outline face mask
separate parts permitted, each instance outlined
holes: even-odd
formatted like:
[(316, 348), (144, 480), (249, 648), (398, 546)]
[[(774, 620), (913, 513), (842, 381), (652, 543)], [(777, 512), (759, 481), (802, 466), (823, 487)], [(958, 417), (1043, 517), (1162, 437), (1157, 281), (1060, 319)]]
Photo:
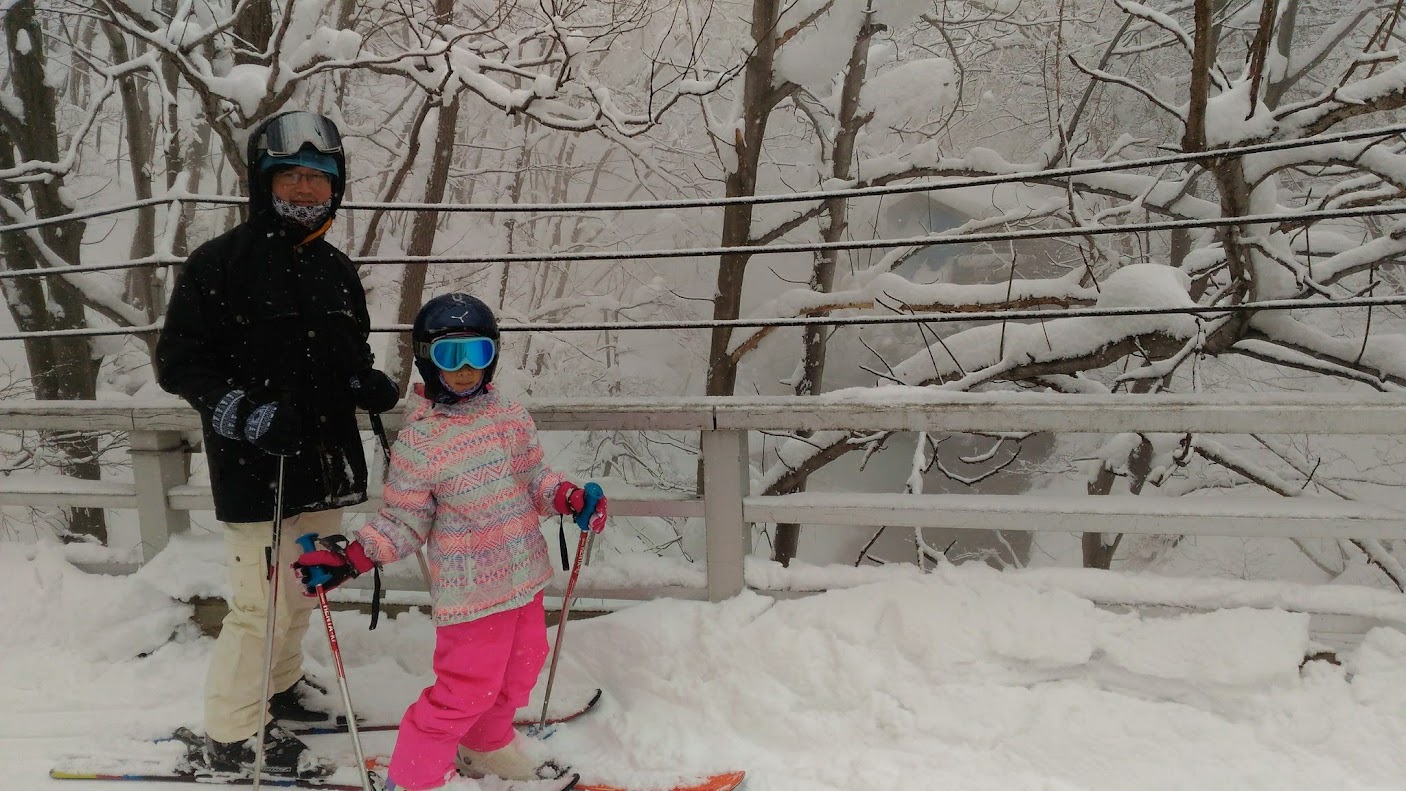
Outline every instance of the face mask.
[(331, 210), (331, 199), (320, 204), (305, 206), (294, 204), (280, 199), (274, 196), (272, 200), (276, 213), (281, 216), (311, 230), (319, 228), (325, 221)]

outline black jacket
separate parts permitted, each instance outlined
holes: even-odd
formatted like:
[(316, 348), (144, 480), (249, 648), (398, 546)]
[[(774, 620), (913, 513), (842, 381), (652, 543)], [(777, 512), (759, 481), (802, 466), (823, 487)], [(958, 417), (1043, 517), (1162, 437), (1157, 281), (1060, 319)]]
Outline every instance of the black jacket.
[[(258, 167), (261, 126), (250, 135), (246, 160), (249, 164), (249, 220), (194, 250), (179, 273), (156, 349), (154, 370), (160, 387), (185, 399), (200, 412), (217, 518), (226, 522), (260, 522), (273, 520), (278, 460), (248, 442), (224, 438), (211, 428), (211, 414), (222, 397), (232, 389), (244, 389), (251, 403), (287, 399), (301, 417), (301, 452), (286, 458), (283, 515), (345, 507), (367, 500), (367, 471), (350, 388), (351, 375), (373, 366), (368, 340), (370, 325), (363, 287), (349, 258), (320, 236), (307, 242), (308, 231), (280, 217), (273, 209), (270, 176)], [(346, 186), (346, 162), (340, 150), (333, 155), (340, 172), (333, 180), (332, 217), (340, 205)]]
[(161, 388), (187, 399), (201, 414), (217, 518), (228, 523), (273, 520), (278, 459), (243, 440), (231, 440), (214, 432), (210, 420), (213, 409), (230, 389), (244, 389), (253, 404), (284, 396), (298, 409), (302, 430), (302, 451), (286, 459), (283, 515), (342, 507), (366, 501), (367, 470), (349, 385), (352, 374), (370, 367), (373, 361), (367, 341), (370, 325), (363, 287), (349, 258), (320, 237), (299, 246), (306, 233), (264, 213), (201, 246), (191, 255), (179, 274), (156, 349), (156, 375)]

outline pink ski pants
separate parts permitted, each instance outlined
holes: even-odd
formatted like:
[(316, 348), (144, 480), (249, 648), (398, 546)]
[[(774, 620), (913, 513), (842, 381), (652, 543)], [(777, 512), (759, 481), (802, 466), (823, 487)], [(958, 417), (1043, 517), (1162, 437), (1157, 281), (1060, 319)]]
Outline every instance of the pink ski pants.
[(507, 745), (514, 739), (513, 721), (516, 710), (527, 704), (548, 652), (542, 591), (526, 605), (471, 621), (437, 628), (433, 666), (436, 682), (424, 690), (403, 716), (388, 772), (398, 788), (414, 791), (439, 788), (452, 770), (459, 744), (476, 751), (491, 751)]

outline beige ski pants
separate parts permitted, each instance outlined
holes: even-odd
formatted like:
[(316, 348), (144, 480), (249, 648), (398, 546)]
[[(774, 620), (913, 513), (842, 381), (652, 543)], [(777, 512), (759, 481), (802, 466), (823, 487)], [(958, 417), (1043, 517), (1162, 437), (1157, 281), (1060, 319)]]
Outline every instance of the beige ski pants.
[[(266, 619), (269, 597), (266, 558), (272, 539), (272, 522), (226, 523), (225, 544), (231, 591), (228, 615), (224, 618), (206, 677), (205, 722), (207, 735), (219, 742), (241, 741), (258, 734), (265, 653)], [(325, 535), (341, 532), (341, 509), (300, 514), (282, 519), (281, 546), (276, 566), (279, 578), (270, 695), (290, 688), (303, 674), (302, 642), (310, 623), (310, 611), (317, 608), (317, 598), (304, 596), (290, 564), (300, 555), (296, 539), (307, 531)]]

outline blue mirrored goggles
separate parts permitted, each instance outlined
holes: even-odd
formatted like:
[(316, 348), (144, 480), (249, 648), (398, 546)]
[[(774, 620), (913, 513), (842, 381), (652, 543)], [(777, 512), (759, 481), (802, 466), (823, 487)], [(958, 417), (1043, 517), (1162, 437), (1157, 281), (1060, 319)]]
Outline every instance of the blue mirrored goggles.
[(429, 349), (429, 358), (442, 371), (456, 371), (466, 366), (479, 370), (487, 369), (495, 359), (496, 345), (493, 339), (480, 336), (441, 337), (431, 343)]

